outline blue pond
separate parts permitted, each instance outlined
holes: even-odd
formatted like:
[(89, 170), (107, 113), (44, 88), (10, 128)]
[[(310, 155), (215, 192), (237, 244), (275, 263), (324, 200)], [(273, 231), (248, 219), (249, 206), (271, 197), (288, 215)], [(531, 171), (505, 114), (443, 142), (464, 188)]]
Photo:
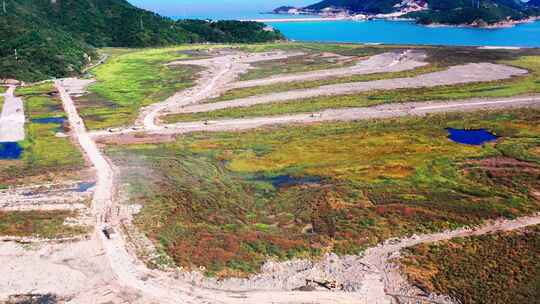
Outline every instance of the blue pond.
[(297, 185), (318, 183), (322, 179), (318, 177), (295, 177), (288, 175), (279, 175), (272, 177), (263, 177), (255, 179), (259, 181), (269, 182), (276, 188), (278, 188)]
[(468, 130), (463, 129), (459, 129), (447, 128), (449, 134), (448, 138), (453, 141), (459, 143), (469, 145), (481, 145), (487, 142), (493, 141), (499, 138), (488, 131), (484, 129)]
[(0, 144), (0, 159), (7, 160), (11, 160), (18, 159), (22, 156), (23, 148), (16, 142), (3, 142), (1, 143)]
[(45, 118), (39, 118), (30, 120), (34, 123), (41, 124), (63, 124), (65, 120), (65, 118), (63, 117), (49, 117)]
[(82, 182), (78, 184), (77, 192), (85, 192), (87, 191), (96, 185), (96, 183), (92, 182)]

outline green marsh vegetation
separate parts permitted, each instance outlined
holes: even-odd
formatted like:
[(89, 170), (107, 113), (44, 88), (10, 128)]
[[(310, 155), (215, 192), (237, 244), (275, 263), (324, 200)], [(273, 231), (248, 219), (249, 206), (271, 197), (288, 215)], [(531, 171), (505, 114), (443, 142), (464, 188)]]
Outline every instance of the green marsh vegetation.
[(61, 125), (53, 123), (34, 123), (32, 119), (57, 118), (65, 118), (60, 99), (54, 96), (55, 92), (52, 82), (38, 85), (18, 88), (15, 94), (24, 99), (25, 113), (27, 117), (26, 130), (26, 139), (19, 143), (24, 150), (20, 160), (2, 160), (0, 168), (0, 187), (5, 187), (12, 184), (29, 183), (34, 179), (42, 181), (53, 181), (62, 176), (77, 176), (79, 171), (86, 165), (78, 148), (69, 137), (56, 137), (57, 132), (68, 132), (68, 125)]
[[(237, 118), (276, 115), (295, 113), (316, 112), (326, 109), (369, 106), (387, 103), (438, 100), (452, 100), (482, 97), (508, 97), (518, 95), (540, 93), (540, 55), (522, 56), (521, 52), (519, 58), (511, 59), (505, 57), (497, 62), (527, 69), (531, 72), (526, 76), (491, 82), (472, 83), (463, 85), (443, 86), (428, 88), (371, 91), (360, 94), (310, 98), (278, 103), (261, 104), (248, 107), (223, 109), (204, 113), (174, 114), (165, 116), (165, 121), (171, 123), (185, 121), (191, 121), (207, 119)], [(446, 63), (451, 65), (451, 60)]]
[[(263, 129), (238, 133), (199, 133), (183, 136), (173, 143), (123, 146), (108, 146), (107, 153), (123, 170), (123, 181), (130, 185), (131, 201), (143, 204), (142, 212), (135, 218), (136, 225), (179, 265), (190, 268), (205, 266), (209, 275), (220, 277), (255, 273), (266, 259), (316, 258), (325, 252), (333, 251), (339, 254), (354, 254), (385, 239), (416, 233), (423, 233), (477, 224), (487, 219), (502, 217), (512, 218), (537, 211), (540, 207), (529, 191), (539, 188), (540, 144), (539, 110), (526, 109), (503, 112), (435, 115), (424, 118), (407, 118)], [(464, 146), (447, 140), (446, 127), (461, 128), (486, 128), (502, 137), (497, 142), (479, 146)], [(495, 178), (489, 163), (497, 160), (510, 175), (510, 179), (520, 183), (510, 183), (505, 179)], [(527, 166), (530, 170), (512, 170), (513, 166)]]
[[(192, 86), (200, 71), (200, 67), (181, 65), (167, 67), (166, 63), (189, 58), (185, 51), (195, 48), (192, 46), (175, 47), (154, 49), (106, 49), (102, 51), (111, 55), (106, 63), (95, 68), (91, 72), (95, 75), (97, 82), (89, 87), (90, 94), (79, 98), (75, 101), (81, 115), (89, 129), (100, 129), (125, 125), (133, 123), (142, 107), (155, 103), (163, 101), (177, 92)], [(199, 49), (211, 48), (208, 46), (199, 46)]]
[(406, 255), (400, 262), (411, 283), (421, 287), (425, 290), (436, 293), (449, 295), (465, 304), (474, 303), (488, 303), (499, 304), (508, 303), (523, 304), (536, 303), (540, 296), (539, 284), (540, 278), (540, 226), (534, 226), (520, 231), (500, 233), (475, 237), (454, 239), (450, 241), (421, 245), (405, 250)]
[(59, 238), (76, 236), (88, 232), (87, 228), (80, 226), (73, 226), (63, 225), (67, 218), (77, 217), (77, 213), (69, 211), (24, 211), (0, 212), (0, 235), (19, 237)]

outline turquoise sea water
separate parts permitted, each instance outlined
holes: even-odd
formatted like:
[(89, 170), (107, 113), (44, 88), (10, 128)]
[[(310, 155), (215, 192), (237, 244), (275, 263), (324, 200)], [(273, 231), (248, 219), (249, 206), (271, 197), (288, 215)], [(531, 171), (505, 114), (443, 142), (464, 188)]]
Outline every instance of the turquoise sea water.
[(300, 41), (333, 42), (364, 43), (408, 44), (445, 45), (480, 46), (505, 46), (528, 47), (540, 47), (540, 22), (521, 24), (511, 28), (491, 29), (484, 29), (457, 27), (426, 27), (407, 21), (395, 21), (376, 20), (372, 21), (336, 21), (312, 22), (268, 23), (283, 32), (287, 38)]

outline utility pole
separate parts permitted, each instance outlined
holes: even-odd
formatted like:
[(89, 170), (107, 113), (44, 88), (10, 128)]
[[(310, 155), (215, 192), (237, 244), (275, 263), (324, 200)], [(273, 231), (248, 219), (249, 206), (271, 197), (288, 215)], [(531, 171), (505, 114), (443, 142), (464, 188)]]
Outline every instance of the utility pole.
[(7, 14), (6, 3), (6, 2), (7, 1), (3, 0), (3, 10), (4, 14)]
[(144, 26), (142, 16), (140, 16), (140, 29), (141, 31), (144, 30)]

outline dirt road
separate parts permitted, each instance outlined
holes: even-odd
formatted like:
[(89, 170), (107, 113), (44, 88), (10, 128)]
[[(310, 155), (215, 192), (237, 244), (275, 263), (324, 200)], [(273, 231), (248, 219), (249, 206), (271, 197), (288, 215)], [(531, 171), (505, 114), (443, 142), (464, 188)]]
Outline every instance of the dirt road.
[(425, 53), (408, 50), (403, 52), (388, 52), (372, 56), (367, 59), (363, 59), (353, 66), (348, 67), (322, 70), (300, 73), (273, 76), (268, 78), (245, 81), (241, 81), (230, 84), (229, 89), (268, 85), (286, 82), (294, 82), (318, 80), (333, 77), (341, 77), (354, 75), (358, 75), (391, 72), (397, 72), (410, 70), (429, 64), (424, 61), (426, 57)]
[(24, 127), (25, 123), (25, 119), (24, 108), (22, 99), (14, 96), (16, 86), (10, 86), (4, 95), (4, 102), (1, 114), (0, 115), (0, 142), (17, 142), (25, 139), (25, 131)]
[(143, 109), (134, 125), (150, 130), (157, 129), (156, 121), (159, 115), (168, 111), (175, 111), (186, 106), (200, 102), (206, 99), (216, 97), (220, 94), (229, 89), (229, 84), (235, 80), (241, 74), (247, 72), (250, 67), (250, 63), (261, 61), (274, 60), (297, 56), (303, 53), (276, 51), (278, 52), (255, 53), (251, 54), (239, 52), (235, 52), (230, 54), (206, 59), (177, 61), (168, 64), (172, 66), (179, 65), (194, 65), (206, 68), (201, 74), (194, 87), (188, 89), (177, 93), (166, 100), (162, 102), (153, 104)]
[(246, 107), (259, 104), (285, 102), (322, 96), (331, 96), (351, 94), (364, 92), (372, 90), (390, 90), (408, 88), (416, 88), (463, 84), (477, 82), (485, 82), (506, 79), (515, 76), (521, 76), (527, 74), (526, 70), (503, 65), (487, 63), (472, 63), (470, 64), (455, 66), (451, 67), (447, 70), (424, 74), (413, 77), (388, 79), (372, 81), (329, 85), (314, 88), (273, 93), (265, 95), (255, 96), (228, 101), (202, 104), (184, 107), (174, 112), (179, 113), (191, 113), (206, 112), (228, 108), (239, 107)]
[[(443, 102), (418, 102), (410, 103), (388, 104), (370, 107), (331, 109), (315, 113), (309, 113), (289, 115), (209, 121), (190, 122), (159, 126), (159, 128), (147, 131), (151, 134), (179, 134), (203, 131), (237, 131), (258, 128), (263, 126), (321, 122), (338, 121), (348, 121), (400, 117), (411, 115), (416, 116), (422, 116), (430, 113), (453, 112), (464, 112), (480, 110), (489, 110), (526, 107), (540, 107), (540, 95), (493, 99), (477, 99)], [(97, 131), (92, 133), (92, 137), (99, 138), (145, 131), (126, 130), (116, 132)]]

